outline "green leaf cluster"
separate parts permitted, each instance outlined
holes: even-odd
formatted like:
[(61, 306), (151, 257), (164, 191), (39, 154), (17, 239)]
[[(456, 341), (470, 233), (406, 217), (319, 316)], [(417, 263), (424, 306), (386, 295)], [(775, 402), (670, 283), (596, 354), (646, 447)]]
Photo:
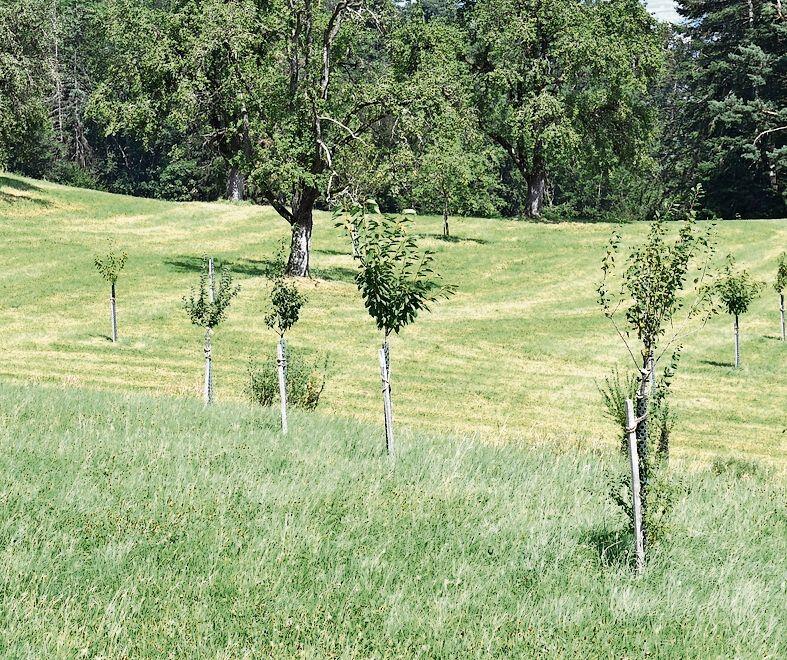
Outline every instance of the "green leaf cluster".
[(778, 257), (777, 268), (777, 274), (773, 285), (776, 292), (779, 293), (784, 293), (785, 289), (787, 289), (787, 253), (783, 253)]
[(346, 231), (352, 242), (354, 256), (359, 266), (355, 281), (368, 312), (387, 338), (392, 333), (399, 333), (403, 327), (413, 322), (420, 311), (429, 311), (429, 305), (440, 298), (452, 295), (456, 288), (444, 284), (433, 268), (434, 257), (432, 252), (419, 248), (416, 238), (408, 231), (410, 223), (408, 216), (380, 215), (368, 212), (365, 204), (356, 204), (347, 213), (337, 212), (337, 225)]
[(762, 282), (756, 280), (745, 270), (736, 271), (735, 266), (735, 261), (732, 255), (728, 255), (721, 277), (715, 285), (715, 292), (718, 296), (724, 309), (731, 315), (738, 316), (747, 312), (751, 304), (758, 296), (764, 286)]
[(286, 277), (286, 267), (285, 246), (283, 242), (276, 253), (268, 269), (268, 277), (272, 279), (268, 310), (265, 315), (264, 320), (266, 325), (281, 337), (298, 321), (301, 310), (306, 301), (306, 297), (299, 291), (294, 281)]
[(112, 241), (110, 241), (108, 253), (104, 255), (97, 255), (94, 259), (95, 266), (100, 275), (109, 283), (113, 285), (116, 283), (120, 273), (123, 269), (126, 263), (128, 255), (124, 250), (117, 250)]
[(221, 266), (218, 270), (219, 275), (214, 286), (209, 277), (209, 260), (204, 256), (197, 289), (192, 288), (189, 296), (183, 298), (183, 305), (191, 321), (194, 325), (208, 329), (213, 329), (221, 323), (232, 300), (239, 293), (240, 287), (234, 284), (231, 272), (226, 266)]

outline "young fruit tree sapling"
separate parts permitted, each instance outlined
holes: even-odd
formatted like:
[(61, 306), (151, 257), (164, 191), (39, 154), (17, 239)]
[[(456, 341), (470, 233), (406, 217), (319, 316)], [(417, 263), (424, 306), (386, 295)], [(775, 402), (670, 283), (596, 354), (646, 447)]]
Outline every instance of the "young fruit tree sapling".
[(197, 326), (205, 329), (204, 351), (205, 361), (204, 386), (204, 405), (212, 404), (213, 399), (212, 347), (211, 340), (213, 331), (221, 322), (225, 316), (232, 299), (238, 294), (240, 287), (233, 284), (232, 275), (226, 266), (221, 267), (217, 284), (213, 258), (203, 257), (203, 263), (197, 289), (192, 288), (189, 296), (183, 298), (184, 307), (192, 323)]
[(787, 253), (782, 253), (778, 260), (777, 275), (774, 284), (774, 288), (779, 296), (780, 324), (780, 335), (782, 341), (787, 341), (787, 337), (785, 329), (785, 290), (787, 290)]
[(393, 419), (393, 407), (391, 389), (391, 364), (389, 339), (392, 333), (398, 334), (402, 328), (414, 321), (421, 310), (429, 311), (429, 305), (442, 297), (448, 298), (454, 291), (454, 287), (443, 285), (440, 278), (433, 270), (433, 253), (419, 249), (416, 239), (408, 231), (410, 220), (405, 216), (381, 216), (368, 204), (354, 204), (347, 212), (337, 212), (337, 225), (346, 231), (353, 243), (353, 252), (358, 268), (355, 280), (367, 310), (382, 333), (382, 345), (379, 352), (385, 418), (386, 448), (389, 455), (394, 456)]
[[(649, 421), (653, 413), (669, 416), (661, 393), (657, 406), (651, 405), (653, 376), (668, 351), (671, 356), (663, 370), (659, 388), (668, 388), (678, 363), (678, 357), (682, 349), (681, 339), (703, 326), (712, 312), (711, 297), (705, 284), (710, 276), (710, 262), (714, 251), (710, 236), (712, 225), (704, 231), (698, 227), (693, 204), (685, 212), (676, 206), (670, 209), (669, 216), (684, 215), (684, 221), (672, 239), (666, 218), (659, 218), (651, 224), (650, 230), (644, 243), (632, 249), (626, 257), (621, 257), (621, 236), (615, 231), (602, 261), (603, 280), (598, 287), (599, 301), (605, 316), (609, 319), (632, 359), (637, 379), (634, 420), (643, 523), (642, 530), (644, 547), (647, 551), (651, 470), (656, 468), (668, 454), (668, 432), (659, 434), (659, 444), (654, 458), (651, 448), (654, 439), (649, 431)], [(695, 189), (695, 202), (701, 190)]]
[(733, 317), (734, 343), (734, 364), (737, 369), (740, 365), (740, 330), (739, 317), (747, 312), (753, 300), (757, 298), (764, 284), (754, 280), (746, 270), (736, 271), (734, 257), (728, 255), (722, 276), (716, 285), (715, 289), (723, 308)]
[(116, 285), (120, 272), (124, 269), (128, 254), (124, 251), (118, 251), (115, 247), (114, 243), (110, 240), (108, 253), (102, 256), (98, 254), (94, 259), (94, 263), (96, 268), (99, 273), (110, 285), (110, 312), (112, 335), (112, 342), (117, 342), (118, 338), (117, 321), (116, 298)]
[(285, 333), (298, 321), (301, 309), (306, 300), (293, 282), (286, 279), (286, 272), (285, 245), (283, 244), (275, 256), (268, 273), (269, 278), (273, 280), (270, 294), (269, 307), (264, 319), (267, 326), (278, 334), (277, 355), (278, 378), (281, 410), (281, 426), (283, 435), (288, 433), (287, 411), (287, 347), (285, 337)]

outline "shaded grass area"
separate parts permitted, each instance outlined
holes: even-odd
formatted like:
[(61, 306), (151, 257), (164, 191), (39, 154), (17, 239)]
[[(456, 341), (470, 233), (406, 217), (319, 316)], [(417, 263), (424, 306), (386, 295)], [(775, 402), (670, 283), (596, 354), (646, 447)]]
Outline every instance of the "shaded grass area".
[[(216, 391), (219, 400), (243, 400), (249, 357), (275, 353), (275, 337), (262, 323), (266, 295), (265, 264), (289, 228), (271, 209), (249, 205), (168, 203), (69, 188), (7, 175), (0, 180), (0, 191), (13, 201), (0, 200), (0, 294), (0, 331), (5, 342), (0, 378), (198, 398), (202, 371), (202, 336), (187, 320), (180, 300), (195, 283), (201, 255), (208, 252), (232, 268), (243, 288), (214, 339)], [(612, 226), (608, 224), (536, 224), (503, 220), (451, 219), (452, 240), (441, 240), (441, 218), (417, 217), (414, 226), (425, 247), (436, 251), (437, 267), (459, 291), (394, 340), (395, 411), (399, 424), (446, 434), (476, 435), (489, 443), (517, 441), (563, 447), (615, 446), (618, 431), (602, 416), (597, 384), (615, 364), (626, 366), (627, 354), (595, 303), (600, 260)], [(677, 419), (672, 456), (709, 463), (716, 457), (742, 456), (787, 466), (787, 378), (787, 348), (778, 339), (778, 300), (768, 288), (742, 321), (742, 370), (731, 369), (732, 322), (724, 317), (715, 318), (700, 334), (689, 337), (675, 386)], [(325, 411), (375, 422), (380, 414), (376, 350), (380, 339), (355, 290), (349, 247), (327, 214), (317, 214), (312, 259), (314, 279), (299, 284), (310, 300), (288, 342), (293, 350), (328, 352), (333, 370), (323, 398)], [(787, 247), (787, 221), (723, 222), (719, 227), (720, 257), (729, 252), (758, 278), (772, 280), (777, 255)], [(118, 284), (119, 346), (108, 342), (108, 294), (91, 263), (111, 235), (130, 254), (127, 267)], [(645, 233), (642, 224), (620, 228), (629, 245)]]
[(0, 384), (0, 650), (8, 657), (270, 657), (474, 657), (637, 657), (782, 657), (785, 650), (785, 489), (762, 467), (706, 469), (687, 475), (670, 542), (657, 550), (644, 577), (636, 578), (630, 568), (622, 518), (606, 503), (606, 474), (626, 468), (612, 452), (535, 450), (516, 443), (495, 447), (480, 442), (400, 434), (401, 451), (394, 467), (382, 454), (381, 430), (333, 418), (293, 413), (289, 438), (278, 436), (276, 419), (264, 410), (230, 403), (207, 409), (193, 401)]

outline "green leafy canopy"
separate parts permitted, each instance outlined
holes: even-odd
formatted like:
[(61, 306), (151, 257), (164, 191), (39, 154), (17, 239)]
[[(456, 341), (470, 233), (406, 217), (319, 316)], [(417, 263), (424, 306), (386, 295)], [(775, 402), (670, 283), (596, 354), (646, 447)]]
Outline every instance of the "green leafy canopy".
[(221, 266), (217, 283), (209, 281), (209, 258), (204, 256), (198, 285), (196, 289), (192, 288), (189, 296), (183, 298), (184, 307), (192, 323), (197, 326), (212, 329), (219, 325), (224, 318), (227, 310), (233, 298), (238, 294), (240, 287), (234, 284), (230, 270), (225, 266)]
[(298, 321), (301, 310), (306, 301), (306, 297), (300, 292), (293, 281), (288, 281), (285, 273), (286, 269), (286, 263), (285, 250), (286, 242), (282, 241), (268, 269), (268, 276), (272, 281), (272, 285), (268, 308), (264, 320), (267, 326), (276, 332), (281, 338)]
[(756, 299), (765, 284), (756, 280), (745, 270), (735, 271), (735, 259), (728, 254), (721, 279), (717, 282), (715, 290), (725, 310), (731, 315), (738, 316), (747, 312), (752, 301)]
[(108, 282), (113, 285), (116, 283), (120, 273), (123, 269), (126, 263), (128, 255), (125, 251), (117, 250), (113, 241), (110, 240), (107, 254), (95, 256), (94, 261), (95, 266), (100, 275)]
[(365, 204), (355, 204), (347, 213), (337, 212), (337, 226), (344, 228), (352, 241), (354, 256), (358, 263), (358, 271), (355, 280), (367, 310), (386, 337), (393, 333), (399, 333), (402, 328), (414, 321), (420, 311), (429, 311), (429, 305), (442, 297), (446, 298), (453, 294), (455, 287), (442, 284), (441, 279), (433, 269), (433, 252), (419, 249), (415, 237), (408, 232), (409, 219), (405, 216), (381, 215), (368, 213)]

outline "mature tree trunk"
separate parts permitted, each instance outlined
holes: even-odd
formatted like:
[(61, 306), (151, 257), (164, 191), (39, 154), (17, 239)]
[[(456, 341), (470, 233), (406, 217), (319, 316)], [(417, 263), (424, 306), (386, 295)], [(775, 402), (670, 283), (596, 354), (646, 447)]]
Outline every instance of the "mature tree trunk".
[(734, 317), (734, 350), (735, 366), (737, 369), (740, 365), (740, 339), (739, 318), (737, 314)]
[(245, 178), (238, 168), (233, 166), (230, 170), (228, 175), (226, 195), (228, 200), (233, 201), (243, 201), (245, 194)]
[(538, 169), (527, 176), (528, 193), (525, 212), (528, 218), (538, 218), (541, 214), (546, 186), (546, 173), (543, 169)]
[(450, 236), (448, 216), (448, 204), (444, 202), (443, 209), (443, 234), (446, 238)]
[(118, 337), (117, 324), (116, 301), (116, 285), (112, 281), (111, 286), (110, 308), (111, 314), (112, 341), (117, 343)]
[(296, 277), (310, 277), (310, 260), (311, 240), (313, 225), (313, 209), (319, 193), (315, 188), (308, 188), (297, 193), (293, 196), (292, 212), (290, 220), (292, 231), (290, 254), (287, 266), (287, 274)]
[(782, 341), (787, 341), (787, 338), (785, 328), (785, 297), (783, 293), (780, 293), (780, 310), (781, 332), (781, 337)]

